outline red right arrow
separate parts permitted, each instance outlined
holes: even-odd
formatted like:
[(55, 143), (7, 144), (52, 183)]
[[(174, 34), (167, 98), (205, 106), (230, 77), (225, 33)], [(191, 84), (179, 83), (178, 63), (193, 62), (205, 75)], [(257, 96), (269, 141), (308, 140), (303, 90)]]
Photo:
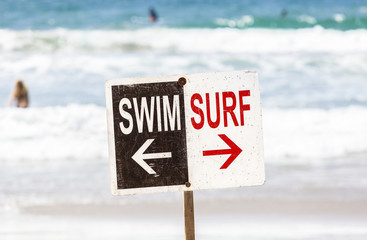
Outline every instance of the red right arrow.
[(207, 150), (203, 151), (203, 156), (223, 155), (227, 154), (231, 154), (229, 158), (226, 161), (220, 168), (221, 169), (226, 169), (236, 158), (242, 151), (237, 145), (224, 134), (218, 134), (218, 136), (231, 148), (227, 149), (211, 150)]

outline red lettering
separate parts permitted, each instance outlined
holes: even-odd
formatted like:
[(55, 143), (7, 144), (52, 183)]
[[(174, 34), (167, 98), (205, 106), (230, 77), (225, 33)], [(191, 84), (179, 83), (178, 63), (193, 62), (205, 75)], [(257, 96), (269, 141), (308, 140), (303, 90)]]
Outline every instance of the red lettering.
[(243, 101), (243, 97), (248, 96), (250, 96), (250, 90), (243, 90), (239, 91), (239, 97), (240, 113), (240, 118), (241, 126), (245, 125), (244, 124), (244, 111), (249, 111), (250, 109), (250, 104), (244, 104)]
[(200, 121), (198, 124), (195, 120), (193, 116), (191, 119), (191, 122), (194, 128), (196, 129), (200, 129), (203, 127), (204, 123), (204, 113), (201, 108), (200, 108), (194, 104), (195, 100), (198, 100), (200, 105), (201, 103), (202, 105), (203, 101), (202, 96), (197, 93), (196, 93), (192, 95), (191, 100), (191, 105), (192, 111), (200, 116)]
[[(194, 93), (191, 97), (190, 101), (192, 112), (198, 115), (190, 118), (193, 128), (199, 130), (203, 128), (207, 121), (207, 123), (210, 128), (218, 128), (220, 125), (224, 127), (228, 127), (229, 122), (233, 122), (233, 126), (239, 126), (244, 126), (245, 122), (245, 111), (250, 111), (250, 104), (246, 103), (245, 98), (246, 97), (250, 96), (250, 90), (239, 90), (238, 94), (231, 91), (223, 92), (215, 92), (215, 104), (213, 98), (214, 98), (213, 93), (205, 93), (205, 98), (198, 93)], [(220, 94), (222, 94), (222, 102), (220, 98)], [(241, 118), (240, 119), (240, 125), (237, 117)], [(223, 123), (221, 123), (221, 119), (223, 119)], [(214, 115), (213, 111), (216, 111)], [(211, 94), (212, 96), (212, 102), (211, 99)]]
[[(223, 107), (224, 123), (224, 127), (227, 127), (228, 125), (228, 121), (227, 116), (229, 113), (231, 117), (235, 126), (238, 126), (238, 122), (234, 113), (235, 112), (233, 112), (236, 107), (236, 101), (235, 94), (232, 92), (224, 92), (222, 93), (223, 99)], [(231, 98), (232, 100), (232, 105), (228, 106), (227, 103), (227, 98)]]
[(220, 120), (220, 108), (219, 93), (217, 92), (215, 93), (216, 101), (216, 118), (215, 122), (212, 121), (210, 111), (210, 104), (209, 93), (206, 93), (206, 103), (208, 123), (211, 128), (217, 128), (219, 126)]

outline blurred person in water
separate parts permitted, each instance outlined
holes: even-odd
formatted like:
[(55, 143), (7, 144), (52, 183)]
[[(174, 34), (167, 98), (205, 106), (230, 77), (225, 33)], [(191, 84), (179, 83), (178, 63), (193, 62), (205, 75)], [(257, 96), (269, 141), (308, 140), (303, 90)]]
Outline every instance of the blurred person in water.
[(16, 102), (16, 106), (20, 108), (26, 108), (29, 106), (29, 102), (28, 91), (26, 86), (22, 80), (18, 79), (16, 82), (14, 91), (11, 96), (10, 99), (9, 103), (9, 107), (12, 107), (14, 103), (15, 102)]
[(158, 19), (158, 15), (154, 8), (152, 7), (149, 8), (149, 12), (150, 18), (149, 17), (150, 21), (151, 22), (156, 22)]

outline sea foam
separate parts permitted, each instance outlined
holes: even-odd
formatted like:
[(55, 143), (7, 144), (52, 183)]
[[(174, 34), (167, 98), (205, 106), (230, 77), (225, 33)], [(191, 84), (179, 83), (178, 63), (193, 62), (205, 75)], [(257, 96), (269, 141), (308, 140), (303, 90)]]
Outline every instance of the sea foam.
[(158, 51), (170, 52), (174, 51), (187, 52), (230, 52), (267, 53), (272, 52), (276, 53), (300, 51), (309, 52), (331, 52), (338, 53), (358, 51), (367, 51), (367, 30), (353, 30), (345, 31), (325, 29), (319, 26), (296, 30), (290, 29), (232, 29), (228, 28), (210, 29), (177, 29), (158, 27), (133, 30), (70, 30), (64, 29), (42, 30), (22, 30), (18, 31), (1, 29), (0, 33), (2, 37), (0, 41), (0, 52), (69, 52), (82, 51), (86, 52), (95, 51), (110, 51), (127, 52)]
[[(69, 105), (62, 107), (51, 107), (23, 109), (0, 109), (0, 158), (1, 162), (29, 163), (33, 162), (62, 161), (91, 162), (107, 161), (108, 155), (106, 117), (104, 108), (92, 105)], [(284, 163), (289, 164), (321, 164), (338, 158), (342, 161), (350, 161), (346, 156), (350, 154), (363, 154), (367, 152), (367, 131), (365, 127), (367, 120), (367, 108), (354, 106), (326, 110), (320, 109), (291, 109), (263, 108), (263, 128), (265, 147), (265, 154), (266, 162), (270, 164)]]
[(91, 105), (70, 105), (65, 107), (52, 107), (21, 109), (0, 109), (0, 114), (1, 118), (0, 122), (1, 134), (0, 139), (1, 143), (0, 154), (1, 161), (32, 163), (32, 162), (53, 161), (58, 160), (69, 161), (97, 161), (101, 159), (107, 159), (108, 148), (107, 147), (107, 134), (104, 108)]

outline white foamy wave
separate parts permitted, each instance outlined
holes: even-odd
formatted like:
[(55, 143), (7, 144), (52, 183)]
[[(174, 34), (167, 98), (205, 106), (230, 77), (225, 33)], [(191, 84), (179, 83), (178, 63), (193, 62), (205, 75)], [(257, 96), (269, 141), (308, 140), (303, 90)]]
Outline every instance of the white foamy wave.
[[(184, 29), (150, 28), (135, 30), (74, 30), (58, 29), (46, 31), (24, 31), (0, 30), (0, 52), (79, 52), (128, 52), (151, 51), (176, 52), (204, 52), (256, 53), (309, 52), (321, 52), (338, 53), (367, 51), (367, 30), (359, 30), (343, 31), (324, 29), (317, 26), (313, 28), (294, 30), (248, 29), (244, 30), (234, 29)], [(237, 23), (250, 24), (251, 18), (245, 17)]]
[(346, 18), (344, 14), (338, 13), (339, 14), (334, 14), (334, 16), (333, 17), (336, 22), (343, 22), (345, 19)]
[[(22, 109), (0, 109), (0, 162), (23, 162), (73, 161), (83, 162), (88, 161), (107, 161), (108, 155), (105, 108), (92, 105), (70, 105), (63, 107), (53, 107)], [(345, 156), (352, 154), (367, 153), (367, 108), (354, 106), (338, 108), (328, 110), (316, 109), (284, 109), (264, 108), (263, 113), (264, 137), (266, 162), (276, 164), (280, 163), (293, 164), (319, 164), (334, 158), (338, 157), (343, 161), (350, 161)]]
[(235, 28), (236, 27), (242, 28), (253, 25), (254, 23), (254, 19), (252, 16), (246, 15), (244, 17), (243, 15), (240, 19), (236, 19), (232, 20), (232, 19), (219, 18), (214, 22), (220, 26)]
[(367, 129), (366, 125), (367, 121), (367, 108), (351, 106), (350, 107), (336, 108), (328, 110), (316, 109), (264, 109), (263, 114), (265, 153), (267, 163), (306, 164), (322, 164), (331, 161), (335, 163), (336, 159), (343, 161), (351, 161), (347, 156), (355, 154), (367, 154)]
[(310, 24), (316, 24), (317, 22), (316, 18), (315, 18), (311, 16), (303, 15), (299, 17), (298, 20), (300, 22), (302, 22)]
[(85, 161), (94, 161), (102, 159), (107, 159), (108, 152), (107, 143), (107, 136), (105, 112), (104, 108), (91, 105), (71, 105), (64, 107), (54, 107), (19, 109), (0, 109), (0, 160), (4, 162), (16, 162), (18, 161), (27, 163), (58, 160)]

